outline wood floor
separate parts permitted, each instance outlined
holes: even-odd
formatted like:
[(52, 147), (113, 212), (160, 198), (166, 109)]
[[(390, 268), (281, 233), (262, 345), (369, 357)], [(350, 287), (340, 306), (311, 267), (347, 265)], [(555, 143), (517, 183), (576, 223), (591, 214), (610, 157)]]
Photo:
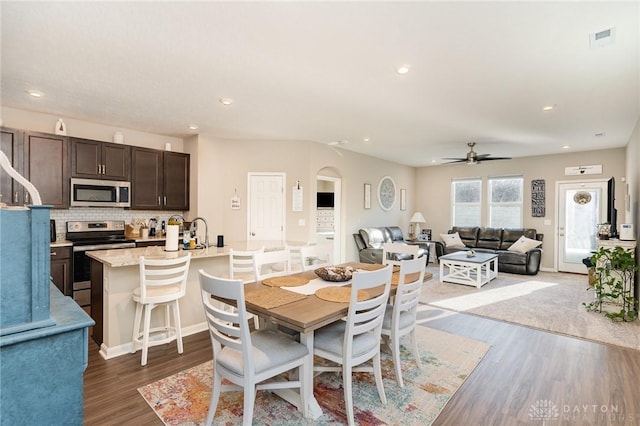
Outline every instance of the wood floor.
[[(553, 334), (465, 314), (456, 314), (445, 318), (431, 321), (426, 326), (490, 343), (492, 347), (479, 365), (449, 402), (433, 425), (541, 425), (543, 420), (550, 425), (640, 425), (640, 351), (605, 345)], [(209, 335), (204, 332), (184, 338), (185, 353), (179, 356), (174, 343), (150, 349), (148, 366), (140, 367), (140, 353), (122, 356), (106, 361), (101, 358), (94, 343), (90, 344), (89, 365), (85, 375), (84, 397), (85, 425), (163, 425), (137, 391), (138, 387), (209, 360), (212, 355)], [(550, 408), (536, 418), (532, 417), (534, 406)]]

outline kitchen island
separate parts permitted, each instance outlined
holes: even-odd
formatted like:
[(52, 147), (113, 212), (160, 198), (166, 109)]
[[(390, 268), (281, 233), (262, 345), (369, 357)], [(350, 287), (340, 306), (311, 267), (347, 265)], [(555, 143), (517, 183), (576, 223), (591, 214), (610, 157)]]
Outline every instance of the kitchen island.
[[(187, 283), (186, 295), (179, 302), (183, 336), (206, 330), (207, 326), (204, 316), (200, 293), (198, 270), (203, 268), (207, 273), (217, 276), (228, 277), (229, 259), (229, 250), (256, 250), (263, 246), (267, 250), (283, 249), (285, 245), (298, 245), (302, 243), (278, 241), (248, 241), (246, 242), (231, 242), (221, 248), (215, 247), (169, 252), (165, 251), (163, 246), (156, 246), (124, 249), (93, 251), (86, 253), (92, 260), (91, 264), (92, 300), (92, 316), (96, 323), (93, 330), (93, 338), (100, 347), (100, 354), (106, 359), (130, 353), (132, 346), (132, 340), (135, 306), (131, 296), (134, 289), (139, 286), (139, 258), (142, 256), (155, 259), (168, 259), (183, 256), (190, 252), (192, 256)], [(156, 315), (152, 324), (159, 325), (162, 321), (162, 315)]]

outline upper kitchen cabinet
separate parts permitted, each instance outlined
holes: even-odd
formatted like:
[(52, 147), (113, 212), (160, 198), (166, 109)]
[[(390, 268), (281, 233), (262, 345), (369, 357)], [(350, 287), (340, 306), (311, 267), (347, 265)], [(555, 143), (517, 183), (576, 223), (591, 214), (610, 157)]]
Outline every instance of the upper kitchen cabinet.
[[(32, 132), (25, 132), (23, 139), (24, 146), (23, 151), (24, 174), (39, 191), (43, 204), (59, 208), (69, 208), (70, 196), (69, 190), (68, 143), (68, 138), (64, 136)], [(25, 190), (26, 196), (25, 204), (32, 202)]]
[[(21, 171), (22, 167), (22, 133), (18, 130), (6, 128), (1, 128), (1, 135), (0, 150), (5, 153), (9, 161), (15, 169)], [(13, 179), (0, 167), (0, 202), (10, 205), (17, 204), (23, 193), (22, 189), (22, 185)]]
[(131, 156), (132, 160), (132, 198), (131, 209), (160, 210), (189, 210), (189, 182), (190, 156), (187, 154), (136, 147), (132, 147)]
[[(69, 202), (68, 137), (44, 133), (22, 131), (2, 128), (2, 150), (6, 153), (15, 169), (35, 186), (39, 193), (43, 204), (59, 208), (68, 208)], [(33, 202), (26, 189), (2, 172), (2, 183), (0, 187), (2, 194), (2, 201), (8, 204), (17, 205), (29, 204)]]
[(72, 169), (71, 174), (73, 178), (89, 178), (106, 180), (129, 181), (130, 173), (130, 146), (91, 140), (71, 138), (71, 165)]

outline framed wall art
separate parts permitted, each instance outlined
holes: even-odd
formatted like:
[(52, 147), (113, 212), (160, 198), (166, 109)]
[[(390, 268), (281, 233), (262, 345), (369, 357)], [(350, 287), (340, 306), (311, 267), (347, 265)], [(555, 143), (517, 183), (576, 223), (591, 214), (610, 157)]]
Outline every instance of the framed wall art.
[(532, 217), (545, 217), (545, 179), (537, 179), (531, 181), (531, 201)]
[(371, 207), (371, 184), (365, 183), (364, 186), (364, 208), (366, 209), (370, 209)]
[(401, 189), (400, 192), (400, 210), (404, 211), (405, 209), (406, 211), (406, 189)]

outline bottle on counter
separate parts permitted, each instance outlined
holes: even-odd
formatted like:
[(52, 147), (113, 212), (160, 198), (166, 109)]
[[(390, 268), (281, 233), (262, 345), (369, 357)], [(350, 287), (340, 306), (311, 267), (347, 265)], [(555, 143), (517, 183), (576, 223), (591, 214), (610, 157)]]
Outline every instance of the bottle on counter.
[(166, 222), (163, 220), (161, 224), (161, 236), (166, 236)]

